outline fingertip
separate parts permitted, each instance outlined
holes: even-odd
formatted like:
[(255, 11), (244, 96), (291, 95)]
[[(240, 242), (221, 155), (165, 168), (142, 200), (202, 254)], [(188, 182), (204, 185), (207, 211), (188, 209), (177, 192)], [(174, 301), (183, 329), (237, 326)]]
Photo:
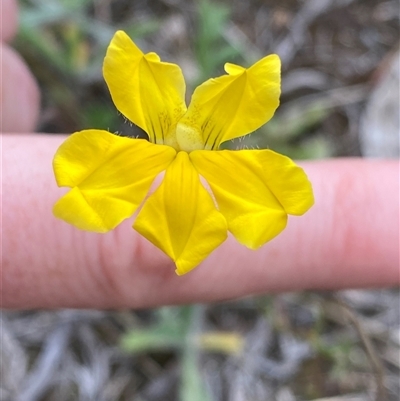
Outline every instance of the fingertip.
[(11, 39), (15, 34), (17, 29), (18, 23), (18, 8), (16, 0), (1, 0), (0, 7), (0, 41), (7, 41)]
[(33, 76), (21, 57), (12, 49), (5, 45), (0, 45), (0, 51), (1, 55), (0, 66), (0, 92), (1, 100), (0, 123), (0, 128), (2, 132), (16, 133), (21, 132), (32, 132), (35, 128), (38, 120), (40, 100), (40, 94), (38, 86)]

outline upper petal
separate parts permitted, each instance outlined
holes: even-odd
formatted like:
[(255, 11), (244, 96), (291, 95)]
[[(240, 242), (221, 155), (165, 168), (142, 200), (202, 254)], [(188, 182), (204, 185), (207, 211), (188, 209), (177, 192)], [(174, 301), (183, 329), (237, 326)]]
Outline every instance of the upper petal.
[(198, 171), (208, 182), (215, 196), (220, 210), (227, 220), (229, 229), (238, 241), (250, 248), (257, 248), (277, 235), (285, 228), (287, 221), (287, 213), (299, 214), (304, 212), (312, 205), (313, 199), (311, 186), (303, 170), (296, 166), (290, 159), (269, 150), (245, 150), (241, 151), (195, 151), (190, 154), (190, 158)]
[[(248, 69), (232, 64), (226, 63), (225, 70), (230, 74), (208, 80), (197, 88), (192, 97), (188, 110), (180, 122), (183, 126), (190, 127), (202, 135), (202, 139), (206, 149), (217, 149), (220, 143), (252, 132), (267, 122), (273, 115), (279, 104), (280, 88), (280, 58), (276, 55), (270, 55), (260, 60)], [(177, 133), (178, 143), (185, 142), (184, 129)]]
[(154, 53), (144, 54), (123, 31), (117, 31), (114, 36), (108, 48), (103, 67), (103, 73), (114, 103), (120, 112), (131, 121), (140, 127), (149, 135), (150, 141), (154, 143), (165, 144), (176, 147), (175, 128), (177, 122), (186, 110), (184, 98), (185, 94), (185, 84), (181, 69), (177, 65), (160, 61), (158, 55)]
[(186, 273), (195, 267), (227, 238), (227, 225), (225, 219), (216, 208), (210, 195), (201, 184), (198, 173), (190, 162), (187, 152), (179, 152), (175, 160), (167, 169), (164, 179), (158, 189), (147, 199), (134, 224), (135, 229), (174, 260), (177, 267), (176, 272), (180, 275)]
[(175, 150), (169, 146), (155, 145), (143, 140), (116, 136), (106, 131), (94, 130), (85, 130), (72, 135), (60, 146), (53, 160), (53, 167), (58, 185), (73, 188), (55, 204), (53, 212), (58, 217), (82, 229), (98, 232), (105, 232), (111, 230), (123, 220), (131, 216), (144, 199), (156, 175), (167, 168), (175, 156)]

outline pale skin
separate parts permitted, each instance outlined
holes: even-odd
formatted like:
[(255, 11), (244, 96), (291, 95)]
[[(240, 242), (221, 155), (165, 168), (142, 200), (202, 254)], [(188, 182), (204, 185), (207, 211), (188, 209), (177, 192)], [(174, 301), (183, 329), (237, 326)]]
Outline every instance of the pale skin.
[[(344, 159), (301, 163), (313, 184), (316, 202), (314, 207), (302, 217), (290, 217), (288, 227), (281, 235), (256, 251), (248, 250), (230, 238), (195, 270), (179, 278), (174, 271), (174, 265), (165, 255), (132, 229), (132, 218), (108, 234), (98, 234), (81, 231), (52, 217), (52, 205), (65, 192), (56, 186), (51, 165), (53, 154), (66, 137), (32, 134), (39, 108), (39, 92), (33, 78), (21, 59), (6, 45), (2, 45), (1, 62), (1, 131), (21, 133), (2, 133), (2, 242), (1, 307), (15, 309), (71, 307), (84, 308), (140, 308), (161, 305), (229, 299), (254, 294), (310, 289), (372, 288), (398, 286), (400, 282), (399, 265), (399, 161)], [(14, 0), (1, 0), (1, 41), (10, 40), (16, 29), (16, 8)]]

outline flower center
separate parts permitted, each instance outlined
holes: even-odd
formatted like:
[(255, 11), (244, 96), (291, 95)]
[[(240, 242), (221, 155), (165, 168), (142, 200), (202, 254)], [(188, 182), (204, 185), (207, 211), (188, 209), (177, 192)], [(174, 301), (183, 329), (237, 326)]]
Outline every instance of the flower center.
[(190, 152), (196, 150), (204, 149), (204, 145), (202, 137), (200, 130), (197, 129), (184, 123), (178, 122), (176, 129), (176, 138), (179, 145), (180, 149), (189, 153)]

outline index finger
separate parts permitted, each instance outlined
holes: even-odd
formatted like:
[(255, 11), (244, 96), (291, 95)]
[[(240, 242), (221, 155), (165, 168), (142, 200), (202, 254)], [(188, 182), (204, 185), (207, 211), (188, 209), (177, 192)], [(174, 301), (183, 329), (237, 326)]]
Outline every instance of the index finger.
[(119, 308), (135, 308), (177, 303), (219, 300), (264, 292), (310, 289), (337, 289), (341, 288), (399, 286), (399, 161), (372, 161), (357, 159), (332, 160), (302, 163), (314, 187), (316, 204), (305, 216), (291, 218), (287, 229), (279, 236), (256, 251), (248, 250), (230, 238), (203, 263), (188, 274), (178, 277), (173, 264), (166, 256), (132, 229), (132, 218), (107, 234), (98, 234), (81, 231), (52, 216), (52, 206), (61, 192), (56, 186), (50, 162), (56, 150), (65, 137), (40, 135), (15, 137), (3, 135), (3, 147), (2, 292), (1, 297), (4, 307), (13, 308), (64, 307)]

